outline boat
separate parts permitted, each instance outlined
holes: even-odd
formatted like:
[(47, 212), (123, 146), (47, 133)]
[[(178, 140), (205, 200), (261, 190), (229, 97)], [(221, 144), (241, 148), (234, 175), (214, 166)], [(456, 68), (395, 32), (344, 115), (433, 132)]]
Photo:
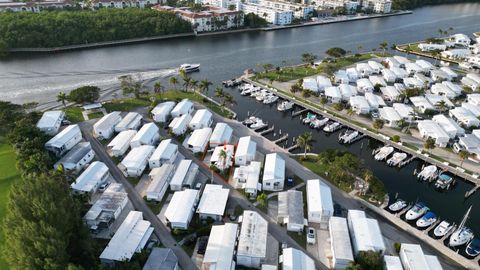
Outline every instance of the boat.
[(471, 257), (475, 257), (479, 255), (480, 253), (480, 239), (473, 239), (467, 246), (465, 251), (467, 255)]
[(321, 119), (314, 119), (314, 120), (310, 122), (310, 127), (317, 129), (323, 126), (328, 123), (329, 119), (330, 118), (325, 118)]
[(426, 166), (421, 172), (417, 174), (417, 178), (422, 181), (433, 181), (437, 176), (438, 169), (437, 168), (435, 165), (428, 165), (430, 166)]
[(433, 212), (429, 211), (426, 214), (416, 221), (416, 226), (420, 228), (424, 228), (428, 227), (437, 221), (437, 217)]
[(254, 116), (251, 116), (249, 117), (243, 121), (243, 124), (249, 126), (255, 123), (260, 119)]
[(268, 94), (269, 96), (269, 92), (267, 90), (263, 89), (258, 92), (257, 92), (255, 97), (257, 101), (263, 101)]
[(271, 104), (277, 101), (279, 98), (278, 96), (271, 94), (273, 95), (269, 95), (264, 98), (263, 103), (266, 104)]
[(436, 182), (435, 183), (435, 187), (441, 189), (449, 189), (451, 185), (453, 182), (453, 178), (450, 176), (446, 174), (442, 173), (443, 174), (440, 174)]
[(283, 101), (278, 104), (277, 109), (279, 111), (287, 111), (293, 108), (293, 107), (295, 103), (290, 101)]
[(420, 202), (418, 202), (410, 209), (409, 209), (405, 215), (405, 219), (408, 221), (414, 220), (420, 217), (426, 213), (429, 209), (424, 203)]
[(258, 119), (256, 122), (251, 125), (250, 124), (250, 128), (255, 130), (263, 128), (267, 126), (269, 126), (265, 123), (264, 123), (262, 119)]
[(240, 94), (243, 96), (245, 96), (250, 95), (255, 88), (253, 85), (247, 84), (245, 85), (241, 88), (241, 90)]
[(393, 212), (397, 212), (402, 210), (403, 209), (407, 206), (407, 202), (401, 199), (399, 199), (394, 203), (389, 206), (388, 209)]
[(465, 224), (467, 220), (472, 207), (473, 206), (470, 206), (457, 229), (454, 231), (450, 237), (449, 242), (449, 246), (454, 247), (463, 245), (467, 243), (474, 238), (474, 234), (473, 233), (469, 228), (465, 227)]
[(180, 66), (179, 70), (182, 70), (186, 72), (187, 73), (196, 72), (194, 71), (199, 71), (200, 64), (189, 64), (185, 63)]
[(453, 225), (446, 221), (442, 221), (434, 230), (434, 235), (439, 238), (440, 238), (446, 235), (453, 229)]
[(307, 116), (301, 121), (305, 124), (309, 124), (312, 121), (316, 119), (316, 115), (312, 113), (308, 112), (310, 113), (307, 113)]
[(333, 123), (326, 125), (323, 129), (323, 131), (332, 133), (338, 130), (343, 127), (343, 125), (337, 122), (333, 122)]
[(390, 166), (398, 166), (401, 162), (407, 158), (407, 154), (405, 153), (400, 152), (395, 152), (391, 158), (387, 160), (387, 164)]
[(385, 146), (381, 148), (375, 153), (374, 159), (378, 161), (386, 159), (394, 150), (394, 147), (390, 146)]
[(242, 80), (240, 79), (232, 79), (230, 80), (222, 81), (222, 84), (226, 87), (233, 87), (241, 84)]
[(339, 143), (347, 143), (354, 139), (354, 138), (358, 136), (359, 132), (355, 130), (348, 130), (339, 135)]
[(343, 143), (344, 143), (348, 144), (353, 142), (357, 140), (361, 135), (362, 137), (362, 134), (361, 133), (357, 131), (354, 131), (349, 134), (343, 137)]

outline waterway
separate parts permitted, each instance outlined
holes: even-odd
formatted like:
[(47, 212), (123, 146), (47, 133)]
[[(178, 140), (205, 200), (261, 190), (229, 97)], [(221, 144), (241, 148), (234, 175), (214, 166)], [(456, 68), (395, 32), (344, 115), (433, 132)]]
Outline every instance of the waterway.
[[(115, 84), (118, 76), (125, 74), (139, 74), (144, 80), (164, 76), (183, 63), (201, 63), (201, 71), (192, 76), (197, 79), (208, 79), (216, 84), (239, 75), (247, 68), (254, 68), (257, 63), (271, 63), (275, 65), (286, 65), (299, 63), (301, 53), (311, 52), (321, 57), (326, 49), (336, 46), (355, 52), (360, 45), (363, 51), (377, 48), (379, 43), (385, 40), (390, 44), (413, 42), (426, 37), (437, 35), (438, 29), (454, 28), (454, 32), (471, 33), (480, 30), (480, 4), (459, 4), (437, 6), (418, 9), (411, 15), (400, 16), (267, 32), (252, 32), (214, 36), (185, 38), (150, 42), (139, 44), (47, 54), (16, 54), (0, 61), (0, 100), (19, 102), (33, 101), (47, 102), (55, 99), (55, 95), (60, 91), (68, 91), (80, 85), (90, 84), (108, 87)], [(337, 143), (338, 132), (328, 137), (322, 132), (314, 131), (315, 139), (314, 152), (331, 148), (346, 149), (362, 158), (367, 166), (383, 181), (391, 197), (397, 196), (409, 201), (421, 200), (443, 219), (458, 223), (469, 205), (474, 205), (471, 217), (467, 224), (480, 234), (480, 196), (478, 192), (465, 201), (464, 194), (472, 186), (460, 180), (452, 190), (441, 193), (434, 190), (433, 186), (418, 182), (413, 175), (413, 170), (422, 165), (418, 160), (401, 169), (392, 168), (372, 159), (371, 152), (377, 146), (364, 139), (350, 146), (343, 146)], [(239, 119), (244, 118), (248, 112), (255, 113), (292, 136), (296, 136), (310, 129), (300, 124), (299, 118), (292, 119), (289, 113), (283, 114), (276, 111), (275, 107), (263, 105), (250, 98), (241, 97), (237, 90), (230, 90), (238, 102), (233, 108), (238, 114)]]

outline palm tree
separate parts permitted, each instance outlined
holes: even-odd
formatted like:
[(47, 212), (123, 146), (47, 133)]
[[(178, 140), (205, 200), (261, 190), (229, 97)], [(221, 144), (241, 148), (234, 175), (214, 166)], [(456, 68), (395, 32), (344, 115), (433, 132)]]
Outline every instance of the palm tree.
[(469, 152), (465, 150), (461, 150), (459, 153), (459, 157), (461, 158), (461, 162), (460, 166), (461, 168), (465, 160), (466, 159), (471, 156), (470, 152)]
[(363, 175), (363, 179), (366, 183), (366, 184), (363, 190), (363, 191), (364, 196), (367, 190), (366, 187), (369, 186), (370, 181), (372, 180), (374, 176), (372, 171), (367, 169), (368, 170), (365, 170)]
[(223, 148), (219, 153), (219, 159), (221, 160), (221, 164), (222, 166), (221, 170), (224, 170), (226, 165), (227, 157), (227, 153)]
[(320, 99), (320, 103), (321, 103), (323, 110), (325, 106), (325, 105), (328, 101), (328, 99), (324, 96), (323, 95)]
[(232, 95), (227, 93), (226, 92), (223, 96), (222, 104), (225, 105), (229, 104), (227, 105), (231, 106), (237, 103), (234, 99)]
[(448, 108), (448, 107), (445, 100), (439, 100), (441, 101), (437, 102), (435, 106), (437, 107), (440, 112), (443, 112), (447, 110)]
[(65, 106), (66, 108), (67, 94), (63, 92), (59, 92), (57, 95), (57, 102), (61, 102), (64, 108)]
[(388, 47), (388, 43), (385, 41), (384, 41), (380, 43), (379, 46), (380, 49), (383, 50), (383, 54), (385, 55), (386, 54), (386, 50)]
[(225, 94), (225, 93), (222, 87), (216, 87), (215, 90), (215, 97), (222, 99)]
[(184, 91), (187, 92), (189, 87), (191, 84), (192, 79), (189, 77), (183, 77), (183, 81)]
[(346, 113), (348, 114), (346, 115), (350, 117), (353, 116), (354, 112), (355, 112), (352, 107), (350, 107), (348, 108)]
[(313, 137), (312, 133), (310, 132), (306, 132), (301, 135), (297, 137), (296, 142), (297, 143), (299, 147), (304, 149), (304, 157), (302, 158), (306, 159), (307, 150), (308, 151), (310, 151), (312, 147)]
[(154, 93), (160, 94), (159, 95), (161, 98), (161, 94), (163, 87), (160, 82), (156, 82), (153, 87)]
[(430, 153), (431, 151), (431, 150), (435, 148), (435, 140), (433, 138), (429, 137), (428, 137), (424, 144), (424, 148), (428, 150)]
[(407, 131), (411, 129), (410, 128), (413, 121), (414, 122), (417, 116), (417, 113), (415, 108), (411, 111), (410, 111), (408, 115), (411, 116), (411, 120), (408, 121), (408, 126)]
[(380, 119), (375, 119), (375, 120), (372, 125), (375, 130), (376, 128), (377, 132), (378, 134), (379, 129), (382, 129), (384, 125), (384, 121)]
[(200, 92), (208, 92), (209, 88), (212, 84), (211, 82), (206, 79), (200, 81), (200, 89), (199, 87)]
[(170, 76), (169, 82), (172, 86), (173, 85), (175, 90), (176, 90), (176, 86), (178, 83), (178, 79), (176, 77), (172, 76), (171, 78)]
[(192, 79), (190, 81), (190, 86), (191, 86), (193, 91), (195, 92), (196, 88), (198, 84), (198, 80)]

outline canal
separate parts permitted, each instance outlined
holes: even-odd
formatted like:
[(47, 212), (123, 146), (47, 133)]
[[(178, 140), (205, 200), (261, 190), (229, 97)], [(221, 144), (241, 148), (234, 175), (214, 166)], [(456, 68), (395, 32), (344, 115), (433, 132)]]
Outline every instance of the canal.
[[(201, 71), (192, 76), (196, 79), (208, 79), (216, 84), (239, 75), (247, 68), (254, 68), (257, 63), (270, 63), (276, 65), (299, 64), (301, 53), (311, 52), (321, 57), (326, 49), (336, 46), (355, 52), (360, 45), (363, 51), (378, 48), (380, 42), (386, 41), (390, 44), (413, 42), (428, 37), (437, 35), (438, 29), (454, 28), (454, 32), (470, 33), (480, 30), (480, 4), (468, 4), (446, 5), (416, 9), (414, 14), (352, 22), (265, 32), (235, 34), (167, 40), (113, 47), (47, 54), (24, 54), (11, 56), (0, 61), (0, 100), (19, 102), (35, 101), (46, 102), (53, 100), (59, 91), (69, 91), (75, 87), (88, 84), (109, 87), (116, 84), (118, 76), (125, 74), (139, 74), (143, 79), (155, 78), (167, 74), (183, 63), (201, 63)], [(462, 181), (457, 181), (457, 185), (447, 192), (438, 192), (430, 185), (417, 181), (413, 174), (414, 169), (421, 166), (421, 161), (415, 161), (400, 169), (388, 167), (384, 162), (375, 162), (370, 154), (377, 145), (365, 138), (348, 147), (337, 143), (338, 133), (328, 136), (321, 131), (314, 131), (300, 123), (300, 118), (292, 118), (290, 113), (279, 113), (274, 106), (263, 105), (250, 98), (240, 96), (238, 90), (229, 90), (238, 102), (233, 108), (238, 114), (239, 119), (245, 118), (248, 112), (254, 113), (291, 136), (297, 136), (307, 131), (312, 131), (315, 136), (314, 152), (322, 151), (330, 148), (345, 149), (361, 157), (365, 163), (384, 183), (392, 199), (398, 193), (399, 197), (411, 202), (418, 200), (425, 202), (440, 218), (459, 223), (468, 206), (474, 205), (471, 216), (467, 224), (480, 234), (480, 196), (478, 192), (465, 201), (464, 194), (472, 186)]]

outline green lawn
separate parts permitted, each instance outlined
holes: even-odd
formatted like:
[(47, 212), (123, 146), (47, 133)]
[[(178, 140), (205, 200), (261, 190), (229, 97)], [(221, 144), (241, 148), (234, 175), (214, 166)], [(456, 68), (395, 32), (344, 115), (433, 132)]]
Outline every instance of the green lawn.
[[(20, 177), (15, 164), (15, 154), (13, 149), (11, 146), (4, 142), (3, 138), (0, 138), (0, 170), (1, 174), (0, 179), (0, 221), (2, 221), (6, 213), (6, 207), (8, 196), (9, 191), (14, 181)], [(0, 226), (0, 249), (3, 249), (4, 239), (3, 231)], [(6, 262), (0, 257), (0, 269), (8, 269)]]
[(69, 108), (64, 109), (66, 116), (67, 120), (71, 121), (73, 123), (77, 123), (83, 121), (84, 121), (84, 119), (82, 113), (82, 109), (79, 107), (67, 107)]

